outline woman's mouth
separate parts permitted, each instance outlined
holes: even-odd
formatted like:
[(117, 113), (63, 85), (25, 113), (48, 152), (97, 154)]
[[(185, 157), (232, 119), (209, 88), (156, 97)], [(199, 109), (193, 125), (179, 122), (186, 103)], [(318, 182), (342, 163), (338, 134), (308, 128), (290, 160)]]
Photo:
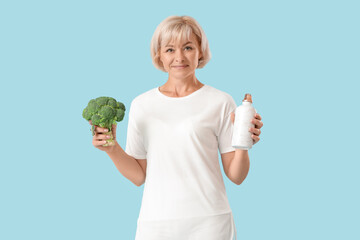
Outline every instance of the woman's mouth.
[(187, 67), (189, 65), (179, 65), (177, 66), (173, 66), (173, 68), (178, 69), (183, 69)]

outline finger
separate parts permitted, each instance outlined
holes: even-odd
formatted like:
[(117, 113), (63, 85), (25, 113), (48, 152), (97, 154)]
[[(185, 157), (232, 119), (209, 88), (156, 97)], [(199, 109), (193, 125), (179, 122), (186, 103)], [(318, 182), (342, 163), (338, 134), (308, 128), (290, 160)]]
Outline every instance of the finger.
[(94, 139), (93, 141), (93, 145), (96, 146), (101, 146), (107, 143), (107, 141), (105, 140), (98, 140)]
[(106, 128), (104, 128), (97, 126), (95, 126), (95, 131), (98, 133), (104, 133), (110, 131)]
[(98, 134), (100, 133), (96, 134), (93, 138), (93, 145), (96, 146), (100, 146), (105, 144), (106, 142), (107, 144), (107, 140), (110, 139), (110, 136), (105, 134)]
[(89, 119), (89, 124), (92, 125), (92, 121), (90, 120)]
[(255, 135), (258, 136), (261, 134), (261, 130), (256, 128), (250, 128), (249, 131), (250, 132)]
[(262, 119), (260, 115), (257, 113), (255, 113), (254, 117), (259, 120), (261, 120)]
[(110, 135), (104, 134), (98, 134), (94, 137), (95, 139), (100, 141), (101, 140), (105, 140), (110, 139)]
[(259, 129), (263, 126), (263, 122), (254, 118), (253, 118), (251, 122), (252, 123), (256, 126), (255, 127)]
[(231, 119), (232, 123), (234, 123), (235, 117), (235, 113), (233, 111), (231, 114)]
[(255, 144), (260, 141), (260, 137), (255, 135), (252, 135), (252, 138), (254, 142), (253, 144)]

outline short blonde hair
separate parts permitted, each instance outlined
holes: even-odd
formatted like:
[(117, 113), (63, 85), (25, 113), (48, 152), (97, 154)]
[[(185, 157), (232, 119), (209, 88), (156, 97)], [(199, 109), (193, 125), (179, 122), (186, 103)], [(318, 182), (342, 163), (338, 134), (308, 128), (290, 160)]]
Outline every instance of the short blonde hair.
[(209, 62), (211, 58), (211, 54), (207, 38), (203, 30), (197, 21), (193, 18), (189, 16), (169, 16), (158, 25), (153, 35), (150, 46), (152, 61), (155, 67), (162, 71), (166, 72), (160, 59), (160, 50), (161, 46), (167, 45), (170, 41), (175, 40), (180, 40), (180, 39), (185, 41), (189, 39), (191, 34), (193, 33), (198, 41), (202, 55), (202, 56), (199, 60), (198, 68), (202, 68)]

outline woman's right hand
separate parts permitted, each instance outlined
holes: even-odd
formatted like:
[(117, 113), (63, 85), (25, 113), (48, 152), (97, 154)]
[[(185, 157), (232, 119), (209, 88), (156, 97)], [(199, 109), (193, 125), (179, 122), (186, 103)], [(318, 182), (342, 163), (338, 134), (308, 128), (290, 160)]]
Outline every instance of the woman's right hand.
[[(107, 134), (108, 130), (107, 128), (103, 128), (95, 125), (94, 128), (94, 133), (92, 143), (94, 146), (95, 147), (103, 151), (107, 152), (111, 152), (115, 147), (117, 143), (116, 138), (116, 124), (113, 124), (112, 126), (112, 130), (113, 140), (115, 144), (112, 146), (102, 146), (108, 142), (105, 140), (109, 139), (109, 135), (105, 134), (106, 132)], [(92, 124), (92, 123), (90, 119), (89, 122), (91, 126)]]

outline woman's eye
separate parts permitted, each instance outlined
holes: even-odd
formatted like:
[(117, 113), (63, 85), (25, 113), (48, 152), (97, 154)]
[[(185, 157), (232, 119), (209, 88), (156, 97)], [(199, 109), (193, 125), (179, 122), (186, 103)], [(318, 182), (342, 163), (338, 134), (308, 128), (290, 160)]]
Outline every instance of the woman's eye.
[[(188, 47), (185, 47), (186, 50), (192, 50), (192, 47), (186, 46)], [(171, 49), (167, 49), (166, 52), (173, 52), (173, 49), (169, 48)]]

